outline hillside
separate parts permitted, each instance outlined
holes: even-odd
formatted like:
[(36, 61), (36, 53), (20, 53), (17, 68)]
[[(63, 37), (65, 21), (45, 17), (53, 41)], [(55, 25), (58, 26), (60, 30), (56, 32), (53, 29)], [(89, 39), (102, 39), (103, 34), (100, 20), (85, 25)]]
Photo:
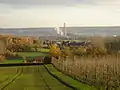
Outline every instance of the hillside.
[[(85, 35), (92, 35), (92, 34), (105, 36), (112, 35), (117, 34), (115, 35), (120, 35), (120, 26), (116, 26), (118, 27), (67, 27), (67, 32), (73, 34), (78, 33), (76, 34)], [(56, 36), (57, 34), (57, 32), (53, 29), (55, 28), (49, 27), (47, 28), (3, 28), (5, 29), (0, 28), (0, 34), (8, 34), (19, 35), (23, 35), (38, 36)]]

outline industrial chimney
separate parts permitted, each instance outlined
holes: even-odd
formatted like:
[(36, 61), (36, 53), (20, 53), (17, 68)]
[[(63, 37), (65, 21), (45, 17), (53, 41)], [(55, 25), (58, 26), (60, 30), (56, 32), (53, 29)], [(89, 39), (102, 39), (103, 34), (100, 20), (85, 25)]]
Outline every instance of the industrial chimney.
[(64, 36), (67, 36), (67, 33), (66, 24), (65, 22), (63, 28)]

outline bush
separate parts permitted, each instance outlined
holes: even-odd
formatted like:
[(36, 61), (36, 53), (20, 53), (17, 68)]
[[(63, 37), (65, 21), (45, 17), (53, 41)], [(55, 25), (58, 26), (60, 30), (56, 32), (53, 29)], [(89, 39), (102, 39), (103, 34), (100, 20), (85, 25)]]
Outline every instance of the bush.
[(35, 48), (31, 48), (31, 51), (35, 52), (37, 50)]
[(5, 56), (4, 55), (0, 55), (0, 62), (2, 62), (5, 58)]
[(43, 61), (45, 65), (46, 64), (51, 64), (52, 58), (51, 56), (45, 56)]
[(83, 55), (87, 54), (86, 48), (82, 46), (80, 47), (79, 47), (75, 50), (74, 51), (75, 54), (79, 55)]
[(5, 54), (6, 59), (17, 59), (22, 57), (17, 54), (17, 53), (9, 51), (8, 49), (7, 52)]
[(109, 53), (110, 52), (116, 52), (120, 51), (120, 40), (113, 40), (109, 42), (106, 42), (106, 47)]
[(60, 54), (60, 49), (58, 48), (54, 45), (53, 44), (50, 48), (50, 52), (49, 50), (50, 55), (54, 57), (58, 57)]

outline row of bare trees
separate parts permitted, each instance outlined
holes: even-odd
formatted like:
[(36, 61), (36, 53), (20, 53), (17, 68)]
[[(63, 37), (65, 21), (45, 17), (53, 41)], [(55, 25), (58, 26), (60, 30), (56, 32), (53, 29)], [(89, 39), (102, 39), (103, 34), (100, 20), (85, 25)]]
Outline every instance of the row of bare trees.
[(92, 85), (101, 90), (118, 90), (120, 89), (119, 85), (120, 87), (120, 57), (108, 56), (100, 58), (87, 58), (83, 57), (83, 58), (78, 57), (74, 57), (74, 61), (72, 57), (68, 57), (65, 61), (64, 58), (60, 58), (59, 60), (54, 58), (53, 58), (52, 62), (55, 66), (58, 69), (64, 73), (71, 76), (76, 79), (83, 83), (90, 85)]
[(57, 59), (53, 58), (52, 61), (53, 65), (58, 69), (64, 73), (71, 76), (76, 79), (83, 83), (94, 86), (100, 90), (120, 90), (120, 57), (119, 52), (120, 40), (119, 38), (115, 38), (109, 39), (111, 38), (105, 39), (101, 37), (97, 37), (93, 38), (88, 38), (90, 39), (93, 46), (86, 46), (88, 47), (83, 46), (75, 48), (73, 46), (72, 50), (70, 47), (66, 47), (63, 51), (59, 51), (62, 52), (59, 56), (59, 59)]

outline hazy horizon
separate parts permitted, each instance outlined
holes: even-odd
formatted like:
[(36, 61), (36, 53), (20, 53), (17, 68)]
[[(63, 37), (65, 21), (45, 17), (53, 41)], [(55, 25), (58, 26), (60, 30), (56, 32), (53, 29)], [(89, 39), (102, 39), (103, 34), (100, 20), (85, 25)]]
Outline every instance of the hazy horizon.
[(66, 22), (67, 26), (70, 27), (75, 26), (79, 27), (88, 26), (120, 26), (120, 17), (119, 19), (120, 13), (120, 1), (118, 0), (56, 0), (32, 0), (0, 0), (0, 17), (1, 21), (0, 24), (0, 28), (22, 28), (31, 27), (29, 28), (38, 27), (59, 27), (63, 26), (63, 23)]
[[(65, 28), (67, 29), (67, 34), (72, 35), (76, 34), (79, 35), (83, 35), (87, 36), (92, 35), (109, 36), (118, 35), (120, 36), (120, 26), (118, 27), (69, 27)], [(1, 28), (0, 29), (0, 34), (8, 34), (17, 35), (21, 35), (30, 36), (28, 35), (33, 36), (54, 36), (58, 35), (58, 31), (56, 31), (53, 27), (51, 28), (3, 28), (5, 29)], [(61, 28), (58, 30), (62, 30)]]
[[(71, 27), (78, 28), (76, 27), (83, 28), (93, 28), (91, 27), (96, 28), (100, 28), (113, 27), (120, 27), (120, 26), (113, 26), (115, 25), (111, 26), (113, 25), (109, 26), (105, 25), (101, 26), (100, 25), (98, 26), (66, 26), (66, 28), (73, 28)], [(22, 28), (22, 29), (35, 28), (56, 28), (52, 26), (50, 27), (46, 27), (48, 26), (44, 27), (7, 27), (0, 28), (1, 29), (21, 29)], [(58, 27), (59, 27), (59, 26), (58, 25)], [(61, 25), (61, 27), (62, 27), (62, 26)]]

